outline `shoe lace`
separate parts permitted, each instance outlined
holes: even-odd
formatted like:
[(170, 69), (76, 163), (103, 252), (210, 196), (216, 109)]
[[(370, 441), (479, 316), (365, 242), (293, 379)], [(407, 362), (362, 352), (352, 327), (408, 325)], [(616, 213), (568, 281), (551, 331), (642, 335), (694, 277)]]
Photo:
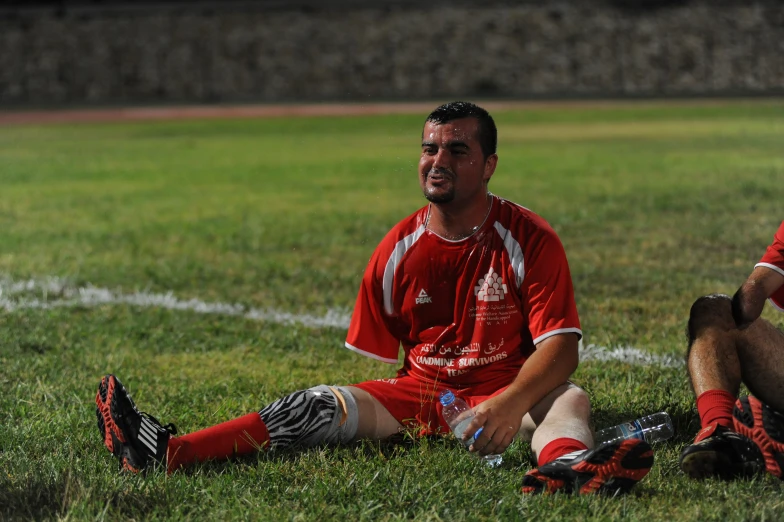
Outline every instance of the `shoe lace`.
[(156, 424), (170, 433), (170, 434), (175, 435), (177, 434), (177, 430), (176, 426), (172, 423), (167, 423), (169, 424), (164, 425), (155, 417), (148, 413), (143, 411), (138, 412)]

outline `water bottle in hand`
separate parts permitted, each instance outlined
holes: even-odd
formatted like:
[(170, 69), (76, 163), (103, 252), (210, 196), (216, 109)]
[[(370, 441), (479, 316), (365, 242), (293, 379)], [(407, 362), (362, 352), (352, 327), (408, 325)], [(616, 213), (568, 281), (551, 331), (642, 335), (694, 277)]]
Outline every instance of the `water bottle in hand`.
[[(464, 400), (455, 396), (451, 390), (445, 390), (439, 395), (439, 399), (442, 405), (442, 414), (444, 419), (454, 434), (464, 445), (468, 449), (480, 435), (483, 429), (480, 427), (475, 433), (473, 437), (463, 441), (462, 436), (466, 428), (474, 417), (472, 410)], [(483, 456), (478, 453), (475, 454), (482, 458), (489, 467), (498, 467), (502, 462), (502, 456), (499, 454), (491, 454)]]
[(662, 441), (671, 438), (674, 432), (672, 421), (667, 412), (658, 412), (635, 420), (600, 430), (595, 435), (595, 448), (600, 446), (622, 440), (634, 438), (644, 440), (649, 443)]

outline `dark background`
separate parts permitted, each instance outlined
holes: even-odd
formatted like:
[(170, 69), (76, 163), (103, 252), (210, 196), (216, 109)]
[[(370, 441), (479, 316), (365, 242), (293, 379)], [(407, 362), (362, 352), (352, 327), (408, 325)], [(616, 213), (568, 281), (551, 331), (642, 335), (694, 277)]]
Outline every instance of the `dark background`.
[(0, 2), (0, 107), (199, 103), (270, 103), (312, 101), (386, 101), (465, 97), (509, 99), (719, 96), (776, 96), (784, 93), (784, 4), (778, 1), (598, 0), (565, 0), (554, 2), (370, 0), (272, 0), (212, 2), (91, 0), (53, 1)]

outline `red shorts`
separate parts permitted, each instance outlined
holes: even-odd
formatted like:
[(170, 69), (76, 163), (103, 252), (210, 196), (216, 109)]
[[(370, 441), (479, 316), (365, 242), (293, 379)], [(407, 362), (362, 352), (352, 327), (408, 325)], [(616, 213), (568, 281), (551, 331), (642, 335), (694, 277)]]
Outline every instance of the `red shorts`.
[(450, 431), (441, 414), (441, 405), (438, 399), (439, 392), (450, 388), (456, 397), (462, 397), (472, 408), (505, 390), (508, 385), (507, 379), (501, 384), (494, 382), (483, 383), (474, 387), (455, 389), (441, 383), (427, 383), (410, 376), (367, 381), (351, 385), (366, 391), (383, 405), (398, 422), (407, 428), (421, 428), (419, 435), (427, 435), (445, 433)]

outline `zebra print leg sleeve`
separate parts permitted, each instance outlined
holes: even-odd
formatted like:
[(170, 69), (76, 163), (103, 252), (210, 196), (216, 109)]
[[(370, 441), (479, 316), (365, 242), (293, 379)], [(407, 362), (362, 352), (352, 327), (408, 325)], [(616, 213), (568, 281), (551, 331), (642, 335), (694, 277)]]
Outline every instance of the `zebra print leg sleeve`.
[[(295, 447), (309, 447), (324, 443), (349, 443), (356, 434), (358, 421), (356, 401), (348, 389), (340, 387), (336, 390), (325, 385), (320, 385), (309, 389), (295, 392), (266, 406), (259, 413), (269, 432), (271, 448), (280, 449)], [(343, 400), (339, 401), (335, 394), (339, 392)], [(345, 414), (341, 404), (345, 404)]]

